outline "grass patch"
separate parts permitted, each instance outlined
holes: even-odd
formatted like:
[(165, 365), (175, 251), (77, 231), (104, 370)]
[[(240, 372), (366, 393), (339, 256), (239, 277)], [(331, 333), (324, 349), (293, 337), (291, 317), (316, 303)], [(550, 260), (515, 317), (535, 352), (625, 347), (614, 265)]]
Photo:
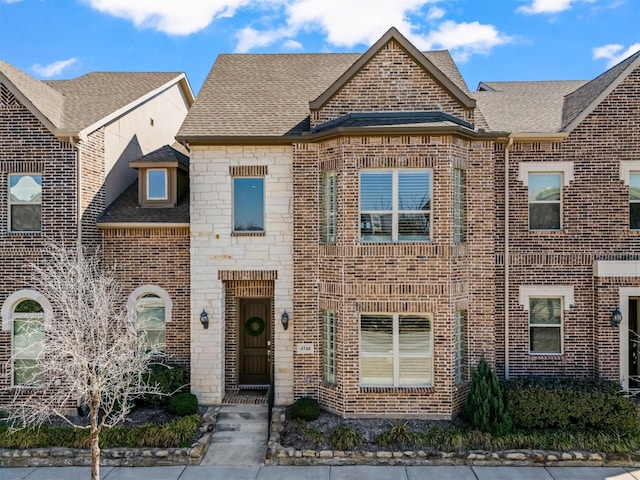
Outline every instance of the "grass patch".
[[(100, 435), (100, 448), (126, 447), (131, 448), (145, 447), (150, 448), (176, 448), (189, 445), (201, 422), (200, 415), (189, 415), (163, 425), (150, 424), (131, 427), (118, 426), (107, 429), (103, 429)], [(45, 448), (57, 446), (59, 447), (88, 449), (90, 445), (89, 429), (85, 429), (44, 425), (37, 428), (27, 428), (16, 430), (11, 430), (5, 425), (0, 425), (0, 444), (3, 448), (12, 449)]]

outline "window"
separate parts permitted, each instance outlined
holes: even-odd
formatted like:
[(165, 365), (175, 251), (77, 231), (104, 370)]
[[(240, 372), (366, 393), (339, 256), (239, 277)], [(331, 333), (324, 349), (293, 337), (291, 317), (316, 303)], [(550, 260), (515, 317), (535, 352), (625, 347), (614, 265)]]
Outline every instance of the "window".
[(529, 297), (529, 304), (530, 354), (562, 354), (562, 298), (558, 297)]
[(459, 243), (466, 241), (465, 214), (465, 172), (461, 169), (454, 169), (454, 178), (453, 176), (454, 184), (454, 242)]
[(336, 346), (336, 316), (335, 311), (323, 310), (322, 315), (323, 326), (322, 349), (323, 381), (327, 383), (334, 384), (336, 383), (336, 361), (337, 357)]
[(163, 300), (157, 295), (150, 293), (139, 296), (135, 303), (138, 332), (146, 334), (146, 338), (145, 343), (148, 350), (161, 353), (165, 351), (166, 344), (165, 333), (165, 306)]
[(640, 172), (631, 172), (629, 175), (629, 200), (630, 204), (629, 208), (630, 214), (630, 229), (635, 230), (640, 230)]
[(16, 305), (12, 315), (13, 333), (12, 357), (13, 361), (13, 384), (17, 386), (26, 386), (41, 385), (43, 378), (42, 368), (37, 361), (43, 348), (43, 343), (45, 339), (45, 325), (43, 308), (39, 303), (33, 300), (24, 300)]
[(529, 226), (530, 230), (557, 230), (561, 229), (561, 207), (562, 173), (529, 173), (528, 180), (529, 220)]
[(255, 177), (235, 177), (233, 183), (233, 196), (234, 202), (233, 206), (234, 224), (234, 232), (247, 233), (251, 233), (264, 232), (264, 179)]
[(394, 241), (430, 241), (431, 207), (431, 171), (422, 169), (406, 170), (368, 170), (360, 172), (360, 237), (362, 241), (373, 241), (377, 242)]
[(42, 176), (39, 174), (9, 174), (9, 230), (16, 232), (41, 231), (42, 224), (41, 215), (42, 187)]
[(147, 169), (147, 200), (168, 200), (168, 173), (167, 169)]
[(457, 311), (455, 314), (456, 329), (455, 334), (455, 380), (457, 384), (462, 383), (465, 379), (465, 375), (466, 357), (465, 353), (466, 347), (466, 337), (465, 333), (466, 323), (466, 311)]
[(433, 382), (432, 325), (431, 315), (363, 314), (360, 320), (360, 386), (393, 386), (408, 387), (431, 386)]
[(337, 218), (336, 213), (336, 198), (337, 194), (336, 185), (336, 171), (328, 171), (322, 173), (322, 222), (321, 241), (325, 243), (335, 243), (336, 241)]

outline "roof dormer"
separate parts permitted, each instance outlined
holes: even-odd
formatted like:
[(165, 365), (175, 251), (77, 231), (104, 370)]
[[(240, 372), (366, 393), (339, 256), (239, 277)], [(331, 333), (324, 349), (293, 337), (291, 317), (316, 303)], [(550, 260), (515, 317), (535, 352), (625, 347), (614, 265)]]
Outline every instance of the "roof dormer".
[(188, 180), (189, 157), (171, 146), (166, 145), (129, 163), (130, 167), (138, 169), (138, 203), (141, 208), (174, 208), (178, 203), (188, 192), (189, 178)]

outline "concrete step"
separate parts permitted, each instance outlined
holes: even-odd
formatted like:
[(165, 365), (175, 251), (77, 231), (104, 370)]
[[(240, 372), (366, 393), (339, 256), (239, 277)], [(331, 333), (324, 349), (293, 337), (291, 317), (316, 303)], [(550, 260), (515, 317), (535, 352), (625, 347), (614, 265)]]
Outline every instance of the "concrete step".
[(251, 421), (268, 422), (268, 412), (266, 411), (255, 412), (251, 411), (246, 412), (236, 411), (226, 412), (228, 411), (221, 410), (218, 415), (218, 421), (222, 420), (227, 421), (229, 420), (234, 421)]
[(255, 432), (233, 431), (217, 431), (212, 434), (212, 443), (239, 444), (266, 444), (267, 440), (267, 434), (266, 430), (263, 432)]
[(231, 431), (254, 432), (262, 432), (268, 430), (268, 426), (266, 422), (237, 422), (237, 420), (223, 420), (216, 423), (215, 431)]

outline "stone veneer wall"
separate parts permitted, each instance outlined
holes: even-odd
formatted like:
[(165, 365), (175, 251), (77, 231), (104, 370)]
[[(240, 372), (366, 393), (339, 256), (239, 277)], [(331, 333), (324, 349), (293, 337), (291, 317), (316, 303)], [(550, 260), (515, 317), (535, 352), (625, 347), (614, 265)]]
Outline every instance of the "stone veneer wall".
[[(293, 233), (292, 190), (292, 159), (291, 146), (193, 146), (190, 160), (191, 206), (191, 387), (201, 403), (220, 403), (224, 395), (225, 381), (225, 341), (225, 284), (219, 275), (219, 271), (246, 271), (249, 276), (261, 271), (276, 271), (277, 279), (273, 281), (274, 297), (274, 317), (279, 319), (282, 311), (287, 310), (292, 321), (288, 331), (284, 331), (279, 320), (272, 325), (274, 342), (275, 404), (289, 404), (293, 398), (292, 332), (296, 329), (297, 319), (293, 304), (293, 290), (292, 237)], [(265, 235), (232, 235), (232, 173), (245, 174), (253, 169), (264, 177), (265, 199)], [(200, 324), (199, 317), (203, 307), (209, 315), (210, 325), (205, 331)]]

